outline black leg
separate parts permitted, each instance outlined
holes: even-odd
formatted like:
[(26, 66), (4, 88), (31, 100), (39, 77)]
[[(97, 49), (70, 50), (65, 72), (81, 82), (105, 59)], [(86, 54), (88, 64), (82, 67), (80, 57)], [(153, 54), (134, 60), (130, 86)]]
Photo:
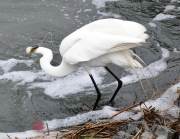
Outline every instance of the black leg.
[(96, 83), (92, 75), (89, 75), (93, 83), (97, 93), (97, 98), (95, 104), (93, 108), (93, 110), (95, 110), (101, 97), (101, 93), (98, 88)]
[(118, 82), (118, 86), (112, 97), (109, 102), (110, 103), (113, 101), (118, 92), (122, 86), (123, 82), (112, 72), (109, 68), (105, 67), (105, 68), (109, 73), (110, 71), (110, 73)]

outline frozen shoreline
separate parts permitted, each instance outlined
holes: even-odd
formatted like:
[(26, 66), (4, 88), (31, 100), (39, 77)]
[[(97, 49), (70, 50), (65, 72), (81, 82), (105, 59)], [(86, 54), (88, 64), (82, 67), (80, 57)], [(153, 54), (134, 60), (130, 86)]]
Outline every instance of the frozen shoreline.
[[(44, 136), (44, 132), (47, 131), (46, 124), (47, 122), (48, 126), (48, 130), (55, 130), (58, 128), (66, 128), (84, 124), (90, 122), (88, 121), (97, 122), (102, 120), (100, 119), (107, 119), (116, 114), (117, 113), (117, 109), (108, 106), (104, 106), (102, 110), (92, 111), (87, 112), (82, 114), (79, 114), (73, 117), (68, 117), (65, 119), (56, 119), (49, 121), (44, 121), (44, 128), (41, 132), (30, 130), (30, 131), (11, 133), (0, 133), (0, 138), (3, 139), (7, 139), (7, 135), (8, 135), (12, 138), (18, 137), (18, 138), (22, 139), (30, 137), (40, 136)], [(146, 106), (148, 107), (155, 108), (156, 111), (162, 111), (160, 114), (174, 117), (176, 119), (179, 117), (180, 109), (178, 106), (174, 105), (175, 101), (180, 97), (179, 91), (177, 91), (177, 89), (180, 85), (180, 81), (169, 88), (158, 98), (157, 99), (145, 102)], [(134, 119), (135, 121), (139, 121), (142, 117), (141, 111), (137, 113), (137, 111), (140, 111), (140, 106), (136, 106), (136, 107), (131, 109), (131, 110), (123, 112), (119, 114), (112, 119), (114, 121), (123, 120)], [(61, 132), (55, 132), (52, 134), (56, 134)], [(174, 134), (176, 132), (173, 132), (173, 136)]]

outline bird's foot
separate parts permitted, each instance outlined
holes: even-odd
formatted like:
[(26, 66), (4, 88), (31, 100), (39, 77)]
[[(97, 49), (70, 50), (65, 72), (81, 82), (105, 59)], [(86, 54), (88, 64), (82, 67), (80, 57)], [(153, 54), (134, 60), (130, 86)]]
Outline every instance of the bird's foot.
[(115, 104), (114, 101), (110, 102), (111, 101), (107, 101), (105, 102), (101, 105), (106, 106), (106, 105), (109, 106), (114, 107)]
[[(85, 111), (90, 111), (94, 110), (93, 107), (94, 106), (91, 106), (86, 103), (82, 101), (84, 105), (85, 105), (87, 106), (82, 108), (84, 112)], [(95, 110), (101, 110), (102, 108), (102, 107), (98, 105)], [(93, 102), (94, 102), (94, 100), (90, 100)]]
[[(109, 105), (108, 106), (114, 107), (115, 104), (113, 100), (112, 102), (106, 101), (108, 102), (103, 102), (105, 103), (101, 104), (101, 106), (99, 105), (97, 106), (95, 110), (101, 110), (102, 109), (102, 105), (103, 106)], [(86, 107), (81, 108), (84, 110), (82, 111), (92, 111), (93, 110), (93, 106), (88, 105), (87, 103), (83, 102), (83, 103)], [(96, 102), (93, 100), (89, 100), (94, 103)]]

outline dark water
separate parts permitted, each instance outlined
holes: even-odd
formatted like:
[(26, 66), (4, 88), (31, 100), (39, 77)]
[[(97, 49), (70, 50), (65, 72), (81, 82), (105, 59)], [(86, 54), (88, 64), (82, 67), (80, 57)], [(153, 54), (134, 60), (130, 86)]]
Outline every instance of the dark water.
[[(178, 1), (172, 2), (165, 0), (156, 2), (154, 1), (128, 1), (106, 2), (106, 6), (98, 9), (93, 5), (91, 1), (73, 0), (54, 0), (50, 1), (46, 0), (39, 1), (35, 0), (1, 0), (0, 9), (0, 59), (5, 61), (12, 58), (20, 60), (31, 60), (36, 61), (29, 67), (24, 63), (19, 63), (9, 70), (9, 72), (18, 71), (25, 71), (29, 70), (33, 72), (40, 70), (39, 61), (40, 56), (30, 56), (25, 53), (25, 47), (36, 44), (41, 44), (45, 47), (52, 49), (54, 54), (53, 65), (58, 65), (61, 59), (58, 48), (60, 43), (63, 38), (80, 27), (92, 21), (103, 18), (114, 18), (113, 14), (107, 16), (98, 14), (98, 11), (105, 13), (113, 13), (121, 16), (121, 19), (135, 21), (144, 25), (147, 28), (150, 38), (147, 40), (153, 44), (149, 47), (145, 47), (146, 51), (141, 49), (135, 49), (135, 52), (148, 64), (161, 59), (162, 55), (161, 47), (170, 50), (170, 56), (165, 60), (168, 67), (155, 78), (160, 89), (174, 82), (179, 75), (180, 63), (180, 52), (174, 52), (174, 48), (180, 51), (180, 42), (179, 38), (180, 28), (180, 10), (177, 9), (180, 5)], [(28, 83), (25, 83), (19, 87), (18, 82), (6, 79), (2, 79), (0, 82), (0, 132), (10, 132), (31, 130), (33, 122), (39, 119), (42, 120), (49, 120), (57, 118), (63, 118), (75, 115), (79, 113), (83, 113), (82, 108), (82, 100), (87, 102), (91, 99), (95, 99), (96, 95), (86, 95), (86, 91), (81, 92), (67, 96), (63, 98), (54, 99), (43, 93), (44, 89), (28, 89)], [(122, 107), (130, 105), (139, 101), (144, 101), (146, 100), (139, 82), (122, 87), (122, 88), (114, 102), (114, 107)], [(111, 88), (106, 87), (101, 90), (104, 92), (109, 92), (103, 95), (100, 104), (106, 103), (111, 96), (110, 92), (114, 90), (115, 86), (109, 87)], [(153, 18), (160, 13), (173, 15), (177, 17), (158, 21), (153, 21)], [(117, 76), (121, 78), (126, 72), (125, 70), (113, 65), (109, 65), (109, 68), (113, 70)], [(103, 80), (103, 84), (108, 84), (115, 81), (108, 73)], [(164, 10), (167, 5), (174, 5), (176, 9), (164, 12)], [(149, 88), (146, 82), (143, 80), (144, 85), (149, 95), (152, 93)], [(152, 27), (147, 23), (154, 22), (157, 27)], [(2, 77), (5, 73), (1, 69), (0, 71)], [(9, 67), (8, 63), (4, 65), (4, 67)], [(34, 93), (28, 94), (28, 90)], [(154, 81), (149, 78), (150, 83)], [(158, 43), (160, 47), (156, 47)], [(92, 92), (96, 93), (93, 89)]]

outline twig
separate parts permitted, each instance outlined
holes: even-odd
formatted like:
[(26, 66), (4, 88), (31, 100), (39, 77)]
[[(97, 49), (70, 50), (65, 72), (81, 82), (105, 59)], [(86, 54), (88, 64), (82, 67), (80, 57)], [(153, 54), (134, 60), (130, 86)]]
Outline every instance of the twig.
[(81, 102), (86, 105), (86, 106), (92, 110), (93, 108), (87, 104), (83, 101)]
[(11, 139), (10, 135), (6, 134), (7, 135), (9, 139)]
[(142, 133), (143, 129), (142, 127), (138, 132), (132, 139), (137, 139), (135, 138), (140, 137), (138, 136)]
[(104, 129), (107, 127), (105, 126), (102, 128), (91, 137), (93, 137), (103, 130)]
[(137, 103), (126, 108), (118, 112), (114, 115), (108, 118), (109, 121), (111, 119), (123, 112), (128, 110), (141, 104), (143, 102), (138, 102), (140, 103)]
[(57, 132), (56, 139), (58, 138), (58, 134)]
[(48, 136), (50, 131), (49, 130), (48, 124), (46, 123), (48, 134)]

